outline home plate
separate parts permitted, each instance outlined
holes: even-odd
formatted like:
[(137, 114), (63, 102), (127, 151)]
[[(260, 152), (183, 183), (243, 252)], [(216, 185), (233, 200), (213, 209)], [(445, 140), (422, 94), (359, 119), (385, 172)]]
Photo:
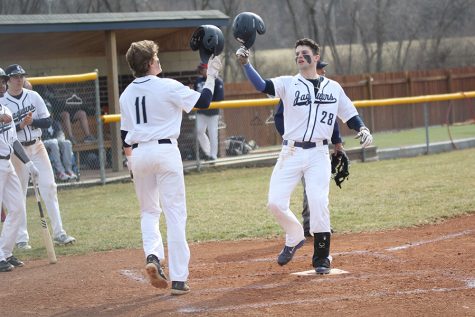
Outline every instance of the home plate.
[[(316, 270), (310, 270), (306, 271), (298, 272), (294, 273), (290, 273), (293, 275), (304, 276), (318, 275), (322, 275), (322, 274), (318, 274), (314, 271)], [(325, 275), (334, 275), (345, 274), (349, 274), (349, 272), (347, 271), (342, 270), (338, 269), (331, 269), (329, 274), (323, 274)]]

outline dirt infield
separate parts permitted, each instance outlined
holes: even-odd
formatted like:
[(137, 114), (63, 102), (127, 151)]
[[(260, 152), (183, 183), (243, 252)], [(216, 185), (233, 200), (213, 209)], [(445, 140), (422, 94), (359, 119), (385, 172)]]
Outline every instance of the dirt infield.
[(124, 250), (80, 256), (61, 257), (56, 265), (49, 265), (45, 260), (31, 261), (10, 273), (0, 273), (0, 316), (274, 316), (475, 316), (475, 213), (436, 224), (401, 230), (358, 234), (334, 234), (332, 241), (333, 267), (348, 273), (322, 276), (313, 275), (301, 276), (291, 274), (311, 270), (311, 258), (314, 242), (310, 240), (297, 253), (293, 261), (282, 268), (275, 261), (284, 239), (200, 243), (191, 245), (190, 283), (192, 293), (174, 298), (168, 291), (152, 288), (144, 276), (144, 258), (141, 250)]

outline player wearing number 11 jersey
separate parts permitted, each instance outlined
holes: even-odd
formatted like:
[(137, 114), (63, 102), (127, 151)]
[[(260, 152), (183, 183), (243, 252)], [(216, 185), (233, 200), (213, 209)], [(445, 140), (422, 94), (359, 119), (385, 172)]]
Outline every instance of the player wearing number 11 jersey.
[(121, 129), (124, 150), (128, 161), (128, 167), (132, 174), (136, 193), (140, 205), (142, 238), (146, 262), (146, 270), (152, 285), (159, 288), (167, 288), (168, 281), (160, 263), (165, 259), (164, 248), (159, 227), (160, 215), (163, 209), (167, 225), (168, 258), (169, 276), (172, 282), (171, 291), (173, 295), (185, 294), (190, 291), (187, 282), (189, 272), (188, 268), (190, 255), (185, 232), (187, 215), (186, 211), (185, 190), (182, 161), (177, 142), (179, 136), (183, 111), (188, 113), (194, 108), (208, 108), (212, 99), (215, 81), (222, 64), (218, 57), (211, 57), (208, 62), (207, 79), (201, 93), (195, 91), (175, 80), (156, 77), (162, 72), (158, 56), (158, 45), (152, 41), (145, 40), (132, 43), (126, 54), (127, 61), (136, 79), (126, 88), (120, 97)]

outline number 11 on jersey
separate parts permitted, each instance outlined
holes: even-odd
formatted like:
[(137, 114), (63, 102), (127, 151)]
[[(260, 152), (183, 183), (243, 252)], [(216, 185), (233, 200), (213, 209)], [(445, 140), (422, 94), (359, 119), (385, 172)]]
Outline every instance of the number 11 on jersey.
[[(142, 96), (140, 101), (140, 97), (136, 97), (135, 103), (136, 111), (136, 120), (137, 124), (146, 123), (147, 123), (147, 118), (145, 100), (145, 96)], [(142, 110), (143, 122), (141, 122), (140, 109), (140, 103), (142, 107)]]

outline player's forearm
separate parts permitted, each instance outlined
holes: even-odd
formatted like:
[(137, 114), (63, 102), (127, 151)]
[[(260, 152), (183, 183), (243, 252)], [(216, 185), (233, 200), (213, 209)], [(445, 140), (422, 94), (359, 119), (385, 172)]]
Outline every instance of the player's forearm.
[(13, 143), (12, 147), (16, 156), (24, 163), (26, 163), (30, 160), (26, 153), (25, 153), (24, 149), (18, 140), (17, 140)]
[(208, 108), (211, 102), (213, 95), (213, 94), (209, 89), (205, 87), (203, 89), (199, 98), (194, 106), (196, 108), (200, 109), (204, 109)]
[(122, 130), (121, 131), (122, 146), (125, 152), (125, 149), (131, 149), (131, 145), (125, 142), (125, 141), (128, 131)]
[(360, 132), (361, 127), (363, 127), (365, 126), (362, 120), (359, 116), (360, 115), (355, 115), (355, 116), (348, 120), (347, 122), (347, 126), (351, 129), (355, 130), (356, 132)]
[(50, 127), (52, 123), (51, 117), (47, 117), (49, 118), (33, 119), (31, 126), (35, 128), (46, 129)]
[(266, 86), (266, 82), (265, 81), (253, 67), (250, 63), (247, 64), (243, 65), (245, 72), (246, 75), (250, 82), (252, 83), (256, 90), (263, 92)]

